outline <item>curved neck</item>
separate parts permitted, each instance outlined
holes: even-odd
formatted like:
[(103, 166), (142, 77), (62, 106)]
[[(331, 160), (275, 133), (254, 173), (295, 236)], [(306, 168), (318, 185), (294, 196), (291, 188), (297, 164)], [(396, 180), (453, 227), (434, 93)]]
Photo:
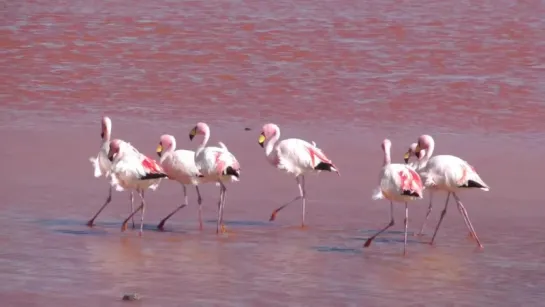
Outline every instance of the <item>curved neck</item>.
[(391, 147), (387, 146), (384, 149), (384, 162), (383, 166), (389, 165), (391, 162), (390, 148)]
[(204, 149), (206, 146), (210, 137), (210, 132), (209, 130), (205, 132), (203, 139), (201, 143), (198, 147), (196, 151), (195, 152), (196, 154)]
[(265, 152), (268, 157), (274, 149), (274, 146), (279, 139), (280, 137), (280, 131), (278, 127), (277, 127), (274, 134), (267, 142), (265, 146)]
[(422, 164), (428, 163), (427, 162), (431, 157), (433, 153), (434, 149), (434, 143), (433, 139), (431, 140), (430, 140), (428, 148), (425, 149), (425, 153), (421, 159), (420, 162)]

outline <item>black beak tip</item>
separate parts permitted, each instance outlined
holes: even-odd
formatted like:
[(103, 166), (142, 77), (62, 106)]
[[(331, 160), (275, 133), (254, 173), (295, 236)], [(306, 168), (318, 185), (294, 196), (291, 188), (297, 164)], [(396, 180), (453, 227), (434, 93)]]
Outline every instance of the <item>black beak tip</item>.
[(113, 157), (108, 157), (108, 160), (111, 162), (113, 162)]
[(264, 147), (264, 143), (260, 142), (259, 141), (259, 145), (263, 148)]
[(162, 152), (157, 152), (157, 154), (160, 158), (162, 154)]
[(409, 160), (408, 158), (404, 158), (405, 165), (406, 164), (408, 164)]
[(192, 141), (194, 137), (194, 135), (190, 134), (189, 137), (190, 141)]
[(104, 138), (104, 132), (101, 133), (101, 138)]

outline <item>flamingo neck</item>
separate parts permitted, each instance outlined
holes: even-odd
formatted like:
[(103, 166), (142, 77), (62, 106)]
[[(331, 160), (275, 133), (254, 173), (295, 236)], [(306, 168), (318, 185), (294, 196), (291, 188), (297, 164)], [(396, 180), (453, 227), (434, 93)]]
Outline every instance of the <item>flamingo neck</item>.
[(275, 130), (275, 134), (268, 140), (266, 145), (265, 146), (265, 150), (266, 156), (269, 156), (272, 152), (274, 148), (275, 144), (276, 144), (280, 137), (280, 132), (278, 128), (276, 129)]
[(425, 149), (425, 153), (421, 159), (420, 161), (420, 165), (425, 165), (431, 157), (433, 153), (434, 149), (434, 142), (432, 138), (429, 143), (429, 144), (428, 148)]
[(389, 165), (391, 162), (391, 160), (390, 147), (388, 146), (384, 148), (384, 166)]
[(203, 141), (201, 143), (197, 149), (196, 152), (197, 153), (201, 152), (206, 146), (210, 137), (210, 132), (208, 131), (206, 131), (204, 135)]

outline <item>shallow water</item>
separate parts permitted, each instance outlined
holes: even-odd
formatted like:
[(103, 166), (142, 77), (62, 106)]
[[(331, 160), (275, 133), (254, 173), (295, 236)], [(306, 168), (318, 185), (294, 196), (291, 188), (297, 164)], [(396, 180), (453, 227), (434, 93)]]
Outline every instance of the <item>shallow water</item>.
[[(409, 306), (432, 305), (473, 306), (538, 306), (545, 298), (538, 286), (545, 281), (545, 241), (542, 235), (544, 197), (539, 193), (545, 132), (545, 46), (541, 38), (545, 25), (542, 1), (466, 1), (457, 3), (392, 1), (266, 1), (45, 1), (8, 1), (3, 8), (1, 29), (0, 138), (5, 141), (0, 160), (5, 176), (1, 197), (0, 298), (3, 306), (120, 305), (123, 293), (141, 293), (140, 306)], [(118, 228), (128, 212), (128, 194), (118, 192), (93, 229), (84, 225), (106, 198), (107, 182), (93, 178), (88, 158), (98, 152), (100, 118), (105, 113), (113, 118), (113, 133), (152, 155), (161, 133), (175, 134), (180, 148), (196, 147), (186, 137), (196, 121), (206, 120), (212, 128), (212, 142), (223, 141), (242, 163), (242, 181), (229, 186), (226, 213), (229, 235), (215, 236), (215, 221), (218, 192), (215, 186), (203, 186), (205, 229), (198, 232), (194, 189), (189, 189), (191, 205), (168, 222), (164, 233), (155, 231), (156, 223), (182, 201), (180, 185), (165, 181), (157, 192), (149, 192), (143, 238), (131, 229), (122, 234)], [(434, 247), (426, 244), (430, 237), (410, 237), (408, 257), (402, 257), (403, 206), (397, 208), (395, 228), (364, 251), (362, 244), (369, 235), (388, 222), (388, 202), (369, 200), (382, 161), (380, 143), (386, 136), (393, 141), (393, 160), (401, 161), (404, 150), (421, 133), (431, 133), (437, 140), (437, 153), (454, 153), (471, 162), (491, 188), (489, 193), (477, 191), (460, 194), (485, 248), (477, 252), (455, 207), (450, 208)], [(284, 136), (316, 141), (341, 170), (342, 177), (326, 174), (308, 177), (307, 229), (299, 229), (300, 207), (295, 204), (280, 213), (276, 222), (267, 222), (272, 209), (298, 193), (294, 180), (268, 166), (257, 140), (261, 124), (271, 121), (279, 123)], [(427, 198), (411, 204), (409, 227), (411, 233), (419, 228), (427, 208)], [(429, 235), (444, 203), (444, 195), (438, 196), (428, 228)]]

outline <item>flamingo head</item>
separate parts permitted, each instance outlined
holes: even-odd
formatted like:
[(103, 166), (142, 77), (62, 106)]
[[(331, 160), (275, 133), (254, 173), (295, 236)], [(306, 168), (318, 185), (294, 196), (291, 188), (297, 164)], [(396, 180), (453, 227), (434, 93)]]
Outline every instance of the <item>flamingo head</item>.
[(174, 150), (175, 146), (175, 138), (171, 135), (169, 135), (165, 134), (160, 137), (160, 141), (156, 151), (157, 154), (160, 158), (165, 150), (166, 151)]
[(409, 160), (411, 156), (411, 155), (415, 155), (418, 159), (419, 157), (420, 156), (416, 154), (417, 143), (412, 143), (409, 147), (407, 151), (404, 155), (404, 160), (405, 164), (408, 164)]
[(421, 135), (418, 139), (417, 145), (415, 149), (415, 156), (420, 159), (423, 155), (422, 150), (428, 150), (433, 143), (434, 142), (432, 137), (428, 135)]
[(262, 131), (258, 139), (258, 142), (261, 147), (264, 147), (264, 142), (268, 139), (276, 135), (279, 130), (278, 126), (272, 123), (268, 123), (263, 126)]
[(108, 160), (112, 162), (119, 154), (121, 149), (122, 143), (122, 141), (118, 139), (115, 139), (110, 142), (110, 143), (108, 155)]
[(112, 123), (110, 118), (106, 116), (105, 115), (102, 119), (101, 137), (104, 141), (105, 137), (109, 138), (110, 136)]
[(190, 132), (189, 136), (190, 140), (193, 140), (194, 137), (199, 134), (204, 135), (208, 135), (210, 132), (209, 126), (205, 123), (203, 122), (199, 122)]

